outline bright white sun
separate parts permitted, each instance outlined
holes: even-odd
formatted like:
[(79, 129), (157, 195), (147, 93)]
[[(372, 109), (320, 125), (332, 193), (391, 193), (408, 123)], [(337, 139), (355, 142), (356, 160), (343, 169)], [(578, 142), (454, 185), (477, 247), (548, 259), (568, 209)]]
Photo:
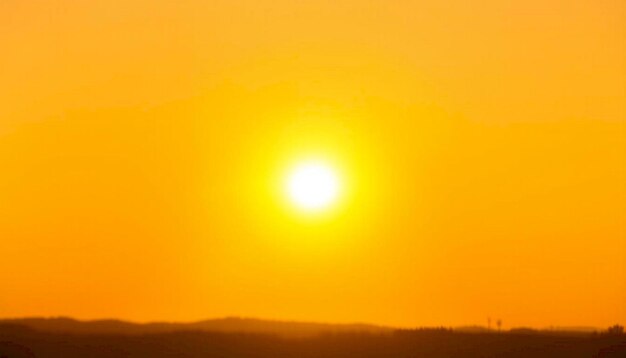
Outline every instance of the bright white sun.
[(319, 162), (305, 162), (295, 167), (288, 177), (287, 186), (287, 192), (291, 201), (300, 208), (309, 211), (319, 211), (328, 207), (337, 199), (340, 187), (338, 178), (334, 171), (328, 166)]

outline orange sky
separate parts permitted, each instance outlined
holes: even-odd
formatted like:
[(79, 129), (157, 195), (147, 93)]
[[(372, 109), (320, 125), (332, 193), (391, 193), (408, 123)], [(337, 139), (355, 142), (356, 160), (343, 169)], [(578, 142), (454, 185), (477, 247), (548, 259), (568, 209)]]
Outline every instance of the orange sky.
[[(503, 319), (505, 326), (593, 325), (626, 324), (626, 4), (623, 0), (483, 1), (284, 0), (142, 1), (138, 0), (32, 1), (7, 0), (0, 3), (0, 316), (67, 315), (82, 318), (112, 317), (135, 320), (192, 320), (230, 315), (337, 322), (360, 321), (404, 326), (486, 324), (488, 317)], [(344, 200), (329, 214), (311, 220), (287, 205), (277, 184), (292, 164), (310, 156), (322, 157), (339, 170), (345, 182)]]

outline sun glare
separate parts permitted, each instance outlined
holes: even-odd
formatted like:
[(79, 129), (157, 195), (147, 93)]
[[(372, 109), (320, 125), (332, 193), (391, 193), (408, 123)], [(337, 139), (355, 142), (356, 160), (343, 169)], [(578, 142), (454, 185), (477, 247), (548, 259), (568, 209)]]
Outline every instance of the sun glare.
[(340, 187), (338, 177), (331, 167), (319, 162), (308, 162), (300, 164), (293, 169), (290, 174), (287, 181), (287, 193), (291, 202), (301, 209), (308, 211), (320, 211), (327, 208), (335, 202), (338, 196)]

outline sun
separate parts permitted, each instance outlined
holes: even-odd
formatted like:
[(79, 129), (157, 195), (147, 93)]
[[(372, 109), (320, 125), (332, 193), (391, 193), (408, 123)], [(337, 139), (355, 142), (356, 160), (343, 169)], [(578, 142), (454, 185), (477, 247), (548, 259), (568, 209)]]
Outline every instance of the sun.
[(337, 201), (340, 190), (340, 183), (337, 175), (333, 168), (323, 162), (315, 161), (310, 161), (301, 163), (294, 167), (288, 176), (286, 186), (287, 194), (291, 202), (299, 208), (308, 212), (318, 212), (328, 208)]

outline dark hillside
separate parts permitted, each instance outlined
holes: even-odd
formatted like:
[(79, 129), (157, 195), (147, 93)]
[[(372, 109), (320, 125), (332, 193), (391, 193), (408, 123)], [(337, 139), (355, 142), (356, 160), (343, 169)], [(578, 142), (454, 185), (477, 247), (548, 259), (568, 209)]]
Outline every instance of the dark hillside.
[(615, 335), (593, 334), (582, 336), (510, 333), (465, 333), (442, 330), (395, 331), (390, 334), (356, 333), (335, 333), (306, 338), (290, 339), (265, 334), (197, 332), (192, 331), (127, 335), (119, 334), (68, 334), (44, 332), (21, 326), (4, 324), (0, 328), (0, 357), (14, 358), (31, 357), (130, 357), (158, 358), (163, 357), (190, 357), (321, 358), (355, 358), (422, 357), (427, 358), (460, 357), (482, 357), (585, 358), (596, 357), (611, 358), (626, 357), (626, 335)]

